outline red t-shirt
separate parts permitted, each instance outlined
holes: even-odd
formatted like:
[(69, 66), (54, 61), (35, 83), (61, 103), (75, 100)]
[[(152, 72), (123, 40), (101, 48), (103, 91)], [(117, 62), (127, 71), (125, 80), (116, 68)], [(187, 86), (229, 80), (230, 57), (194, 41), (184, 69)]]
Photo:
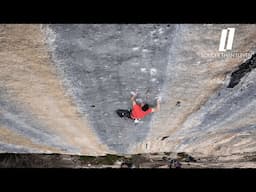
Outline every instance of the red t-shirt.
[(152, 108), (150, 108), (146, 111), (143, 111), (140, 105), (136, 104), (135, 104), (132, 109), (131, 117), (134, 119), (140, 119), (144, 118), (144, 117), (152, 112)]

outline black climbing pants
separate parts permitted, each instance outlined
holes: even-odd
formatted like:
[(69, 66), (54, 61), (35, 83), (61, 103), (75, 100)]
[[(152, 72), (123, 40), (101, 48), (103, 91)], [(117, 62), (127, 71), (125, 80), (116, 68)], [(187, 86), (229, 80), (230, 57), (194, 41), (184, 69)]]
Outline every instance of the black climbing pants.
[(130, 113), (131, 115), (131, 110), (118, 109), (117, 111), (116, 109), (116, 113), (117, 113), (119, 117), (123, 118), (123, 117), (132, 119)]

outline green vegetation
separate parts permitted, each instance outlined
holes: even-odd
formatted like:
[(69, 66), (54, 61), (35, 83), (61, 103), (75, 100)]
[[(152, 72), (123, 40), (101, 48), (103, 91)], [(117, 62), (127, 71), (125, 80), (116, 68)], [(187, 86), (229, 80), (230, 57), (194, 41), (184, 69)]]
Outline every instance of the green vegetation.
[(164, 152), (164, 155), (170, 156), (171, 154), (171, 152)]
[(179, 152), (181, 153), (177, 153), (177, 160), (181, 161), (190, 162), (196, 162), (196, 159), (188, 154), (184, 152)]
[(89, 164), (89, 163), (93, 165), (104, 165), (102, 164), (109, 165), (113, 165), (116, 161), (120, 160), (124, 160), (125, 158), (122, 156), (115, 155), (109, 154), (105, 155), (107, 156), (92, 157), (94, 156), (80, 156), (79, 158), (81, 162), (82, 160), (82, 163), (86, 163)]
[(91, 162), (95, 161), (96, 157), (92, 156), (79, 156), (79, 160), (83, 162), (84, 163), (93, 163)]

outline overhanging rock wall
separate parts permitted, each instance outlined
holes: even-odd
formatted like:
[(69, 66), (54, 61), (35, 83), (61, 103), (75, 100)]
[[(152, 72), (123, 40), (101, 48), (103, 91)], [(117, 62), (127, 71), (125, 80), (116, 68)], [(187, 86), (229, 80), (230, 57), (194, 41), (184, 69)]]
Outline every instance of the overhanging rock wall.
[[(5, 152), (48, 152), (98, 155), (106, 153), (137, 153), (171, 151), (183, 151), (216, 155), (255, 150), (255, 119), (253, 115), (255, 111), (255, 72), (253, 68), (248, 73), (244, 73), (238, 84), (232, 88), (228, 88), (231, 74), (255, 53), (256, 25), (201, 25), (172, 25), (168, 24), (118, 25), (87, 24), (85, 25), (0, 25), (0, 118), (1, 138), (0, 151)], [(118, 118), (115, 113), (115, 109), (126, 109), (132, 106), (129, 99), (130, 91), (139, 91), (139, 97), (151, 105), (155, 105), (154, 97), (160, 95), (163, 99), (160, 112), (152, 114), (144, 119), (142, 123), (136, 125), (131, 121)], [(218, 50), (221, 30), (230, 27), (235, 27), (233, 49), (222, 54)]]

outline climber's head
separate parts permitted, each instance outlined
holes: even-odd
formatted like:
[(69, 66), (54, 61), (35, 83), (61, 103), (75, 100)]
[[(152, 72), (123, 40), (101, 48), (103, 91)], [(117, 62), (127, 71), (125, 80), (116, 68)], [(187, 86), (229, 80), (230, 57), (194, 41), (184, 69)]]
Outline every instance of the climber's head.
[(149, 109), (149, 105), (145, 103), (143, 103), (142, 102), (141, 107), (143, 111), (147, 111)]

